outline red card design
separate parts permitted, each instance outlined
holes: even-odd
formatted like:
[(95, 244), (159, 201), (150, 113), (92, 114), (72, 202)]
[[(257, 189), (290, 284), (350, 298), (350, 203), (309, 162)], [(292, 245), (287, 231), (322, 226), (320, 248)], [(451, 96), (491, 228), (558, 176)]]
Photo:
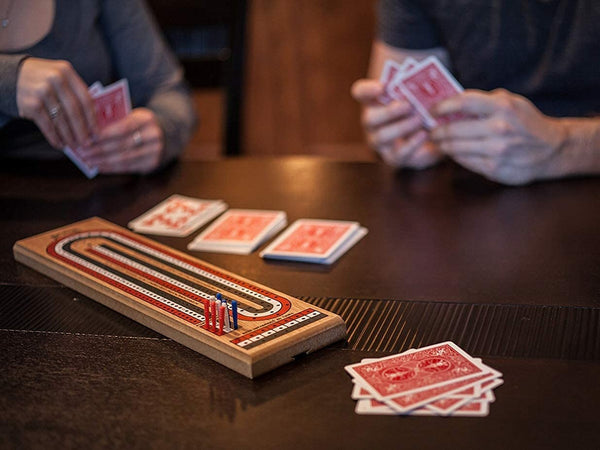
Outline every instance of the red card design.
[(286, 213), (281, 211), (231, 209), (224, 214), (199, 235), (188, 245), (188, 249), (192, 250), (225, 252), (226, 253), (247, 254), (251, 252), (285, 226), (287, 222)]
[(354, 364), (346, 367), (347, 371), (378, 399), (383, 400), (408, 394), (483, 375), (489, 372), (485, 366), (470, 357), (454, 344), (450, 342), (445, 342), (417, 350), (381, 359), (375, 362)]
[(95, 106), (97, 123), (100, 129), (102, 129), (111, 124), (125, 117), (131, 109), (128, 86), (124, 79), (117, 82), (105, 89), (100, 93), (93, 97)]
[(170, 197), (128, 224), (129, 227), (138, 232), (161, 235), (186, 236), (217, 216), (228, 207), (222, 200), (205, 200), (182, 196), (175, 194)]

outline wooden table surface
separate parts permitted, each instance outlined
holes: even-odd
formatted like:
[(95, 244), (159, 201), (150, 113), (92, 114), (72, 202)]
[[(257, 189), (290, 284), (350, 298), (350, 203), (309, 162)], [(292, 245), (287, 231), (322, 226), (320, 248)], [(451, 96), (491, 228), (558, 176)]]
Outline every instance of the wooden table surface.
[[(0, 448), (402, 448), (578, 448), (600, 448), (597, 382), (600, 372), (600, 179), (588, 178), (550, 182), (515, 188), (498, 186), (449, 163), (428, 171), (395, 173), (381, 164), (340, 162), (294, 156), (290, 158), (240, 158), (214, 162), (182, 163), (152, 177), (120, 176), (87, 180), (66, 162), (28, 164), (3, 161), (0, 167), (0, 346)], [(252, 381), (134, 323), (14, 261), (11, 248), (16, 240), (96, 215), (122, 226), (173, 193), (208, 199), (223, 199), (230, 207), (285, 210), (290, 223), (299, 217), (356, 220), (369, 229), (369, 234), (332, 266), (263, 261), (259, 256), (196, 252), (192, 255), (293, 296), (311, 299), (335, 299), (340, 305), (358, 299), (399, 301), (428, 308), (446, 307), (487, 314), (484, 331), (458, 330), (459, 319), (451, 315), (419, 321), (413, 330), (398, 331), (420, 337), (410, 344), (429, 345), (449, 330), (487, 363), (504, 374), (505, 384), (498, 389), (488, 418), (461, 418), (358, 416), (350, 396), (352, 382), (342, 366), (369, 356), (384, 356), (386, 352), (353, 341), (338, 343)], [(516, 336), (531, 323), (536, 322), (528, 341), (538, 344), (530, 353), (520, 347)], [(189, 238), (152, 237), (184, 252)], [(369, 331), (369, 321), (353, 325), (355, 331)]]

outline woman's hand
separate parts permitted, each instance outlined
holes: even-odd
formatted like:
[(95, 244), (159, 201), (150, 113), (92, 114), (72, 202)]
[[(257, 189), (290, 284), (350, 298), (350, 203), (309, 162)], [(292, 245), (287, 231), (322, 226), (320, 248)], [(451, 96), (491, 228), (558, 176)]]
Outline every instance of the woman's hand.
[(95, 141), (92, 145), (83, 148), (78, 152), (88, 166), (98, 168), (100, 173), (108, 174), (127, 173), (150, 173), (159, 166), (164, 145), (164, 134), (153, 112), (149, 109), (140, 107), (134, 109), (125, 117), (100, 131)]
[(81, 147), (89, 144), (97, 129), (93, 102), (86, 85), (68, 61), (39, 59), (31, 57), (24, 60), (21, 66), (17, 83), (17, 106), (20, 117), (32, 120), (38, 127), (52, 146), (56, 148), (62, 148), (66, 146), (73, 148)]

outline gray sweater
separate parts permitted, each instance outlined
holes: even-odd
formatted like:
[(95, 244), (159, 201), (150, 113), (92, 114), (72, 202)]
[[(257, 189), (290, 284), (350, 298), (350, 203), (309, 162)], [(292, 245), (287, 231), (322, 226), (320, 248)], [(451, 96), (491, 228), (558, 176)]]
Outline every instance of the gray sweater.
[(16, 83), (20, 62), (28, 56), (43, 58), (68, 60), (88, 86), (98, 80), (105, 85), (121, 78), (128, 78), (133, 108), (145, 106), (155, 113), (165, 135), (165, 148), (163, 164), (178, 156), (188, 141), (196, 121), (193, 107), (180, 65), (165, 43), (143, 0), (80, 0), (76, 1), (56, 0), (56, 10), (54, 23), (48, 35), (32, 47), (9, 53), (0, 53), (0, 153), (17, 152), (25, 154), (34, 147), (36, 154), (55, 152), (34, 125), (27, 121), (19, 120), (16, 102)]

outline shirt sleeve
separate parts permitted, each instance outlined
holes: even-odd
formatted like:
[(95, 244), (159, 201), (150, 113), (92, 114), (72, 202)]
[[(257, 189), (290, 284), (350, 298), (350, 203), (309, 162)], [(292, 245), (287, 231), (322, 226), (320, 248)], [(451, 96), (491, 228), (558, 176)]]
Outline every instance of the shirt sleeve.
[(16, 88), (19, 70), (21, 63), (29, 56), (24, 54), (0, 54), (0, 128), (13, 118), (18, 116), (18, 109), (16, 99)]
[(417, 50), (435, 48), (441, 45), (433, 24), (429, 19), (425, 9), (428, 2), (421, 0), (379, 0), (376, 11), (377, 19), (377, 34), (378, 38), (390, 46), (407, 49)]
[(164, 132), (165, 144), (162, 163), (163, 165), (179, 156), (189, 139), (196, 124), (196, 116), (188, 87), (184, 79), (183, 69), (166, 43), (155, 21), (144, 3), (139, 0), (105, 0), (102, 7), (101, 21), (107, 37), (116, 78), (128, 78), (133, 107), (143, 106), (153, 110)]

